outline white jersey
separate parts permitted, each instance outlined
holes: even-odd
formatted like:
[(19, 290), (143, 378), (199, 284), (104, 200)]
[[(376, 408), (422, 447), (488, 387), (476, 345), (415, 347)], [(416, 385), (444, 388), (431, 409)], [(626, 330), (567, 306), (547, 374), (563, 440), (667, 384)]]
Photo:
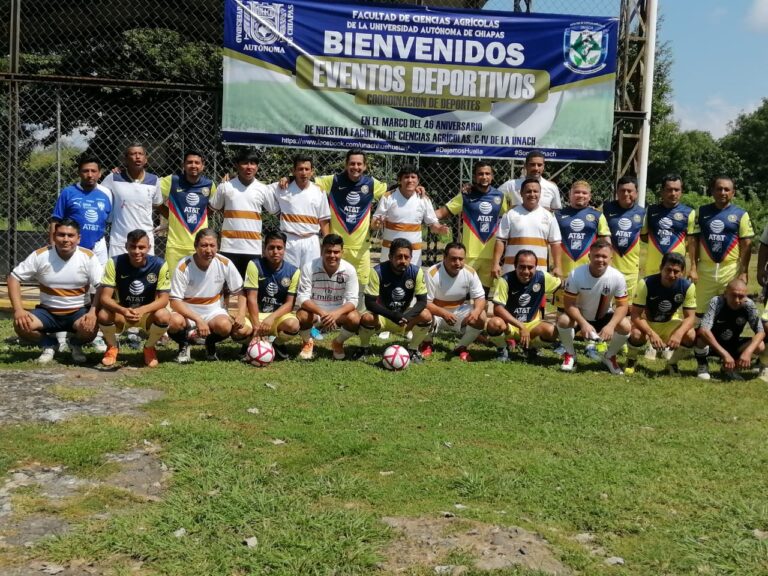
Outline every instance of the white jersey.
[(415, 193), (408, 199), (398, 189), (393, 192), (385, 194), (380, 200), (375, 211), (373, 219), (384, 219), (382, 247), (380, 260), (385, 262), (388, 258), (390, 244), (397, 238), (404, 238), (410, 241), (413, 246), (413, 250), (411, 264), (421, 266), (421, 253), (424, 247), (422, 240), (422, 224), (431, 225), (438, 222), (433, 205), (429, 199), (422, 197)]
[(247, 254), (257, 256), (262, 254), (262, 219), (261, 215), (263, 211), (277, 213), (277, 203), (270, 189), (260, 181), (256, 180), (246, 185), (236, 178), (227, 182), (220, 183), (215, 194), (210, 198), (209, 205), (216, 210), (223, 210), (224, 218), (221, 231), (221, 251), (239, 254)]
[(537, 268), (542, 271), (547, 271), (548, 244), (561, 242), (561, 232), (554, 214), (539, 206), (534, 211), (529, 211), (519, 204), (505, 213), (501, 220), (497, 233), (497, 239), (506, 242), (504, 257), (503, 274), (513, 270), (515, 255), (520, 251), (525, 249), (533, 251), (537, 257)]
[(333, 275), (329, 276), (323, 266), (322, 259), (318, 258), (302, 268), (296, 299), (297, 306), (301, 307), (304, 302), (310, 300), (325, 311), (332, 311), (348, 303), (352, 303), (357, 308), (359, 294), (359, 287), (356, 269), (353, 265), (342, 259), (337, 270)]
[(327, 194), (315, 184), (310, 182), (306, 188), (301, 189), (294, 181), (285, 189), (281, 189), (276, 183), (270, 186), (275, 195), (280, 213), (280, 230), (289, 235), (304, 237), (320, 234), (320, 221), (330, 220), (330, 211)]
[(38, 282), (40, 293), (39, 297), (41, 307), (55, 314), (67, 314), (90, 304), (89, 290), (100, 282), (103, 271), (100, 263), (92, 251), (78, 247), (70, 258), (66, 260), (62, 259), (54, 247), (43, 247), (30, 254), (27, 258), (13, 269), (12, 275), (21, 282)]
[(577, 297), (577, 306), (584, 318), (590, 322), (601, 319), (607, 314), (613, 311), (612, 303), (615, 299), (617, 304), (623, 304), (627, 302), (627, 290), (626, 281), (622, 273), (610, 266), (606, 270), (602, 276), (596, 278), (589, 272), (589, 266), (585, 264), (571, 271), (565, 283), (565, 294)]
[(171, 300), (182, 300), (194, 311), (204, 317), (216, 310), (224, 308), (223, 293), (225, 284), (229, 289), (231, 295), (241, 293), (243, 286), (243, 280), (233, 263), (227, 258), (218, 253), (206, 270), (200, 269), (195, 262), (194, 256), (185, 257), (178, 264), (172, 276), (170, 296)]
[(425, 276), (429, 302), (439, 307), (451, 310), (459, 307), (465, 303), (468, 298), (474, 300), (485, 297), (484, 288), (478, 275), (474, 269), (465, 265), (454, 278), (445, 269), (442, 262), (430, 267)]
[[(541, 185), (541, 193), (539, 202), (539, 206), (551, 211), (562, 209), (562, 205), (559, 187), (553, 182), (542, 177), (539, 181)], [(522, 204), (521, 190), (522, 184), (526, 178), (521, 176), (521, 178), (510, 180), (501, 185), (498, 189), (505, 195), (510, 206), (516, 206)]]
[(146, 231), (150, 241), (150, 254), (154, 254), (153, 215), (153, 207), (163, 205), (163, 199), (158, 185), (158, 177), (154, 174), (145, 172), (142, 180), (132, 180), (126, 170), (119, 173), (109, 173), (100, 185), (111, 192), (113, 199), (113, 205), (110, 217), (111, 226), (110, 233), (109, 258), (126, 253), (125, 245), (127, 240), (127, 234), (134, 230), (139, 229)]

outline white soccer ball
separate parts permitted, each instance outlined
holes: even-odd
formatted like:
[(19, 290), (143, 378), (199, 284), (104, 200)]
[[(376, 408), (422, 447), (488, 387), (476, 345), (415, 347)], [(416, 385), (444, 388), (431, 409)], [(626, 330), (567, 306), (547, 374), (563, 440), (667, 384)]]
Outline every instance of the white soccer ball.
[(268, 365), (275, 359), (275, 352), (273, 346), (268, 341), (254, 340), (249, 345), (246, 354), (247, 358), (252, 365), (259, 367), (263, 367)]
[(382, 358), (382, 365), (388, 370), (397, 371), (406, 369), (410, 362), (410, 355), (407, 349), (399, 345), (392, 345), (385, 349)]

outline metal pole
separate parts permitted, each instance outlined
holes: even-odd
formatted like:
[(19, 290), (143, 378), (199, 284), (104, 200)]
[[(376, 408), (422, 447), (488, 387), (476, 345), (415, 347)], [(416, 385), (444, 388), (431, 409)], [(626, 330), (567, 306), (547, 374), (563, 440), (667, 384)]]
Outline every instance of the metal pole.
[(62, 190), (62, 177), (61, 173), (62, 169), (61, 144), (61, 103), (60, 90), (56, 89), (56, 151), (57, 173), (57, 191)]
[(647, 0), (645, 20), (647, 33), (645, 58), (644, 63), (642, 109), (645, 113), (640, 136), (640, 147), (638, 157), (638, 204), (645, 207), (650, 140), (650, 128), (652, 109), (652, 104), (655, 58), (657, 14), (657, 0)]
[[(20, 85), (18, 81), (12, 79), (9, 84), (8, 120), (9, 124), (8, 155), (8, 227), (7, 234), (8, 260), (7, 264), (10, 271), (17, 261), (18, 245), (17, 229), (18, 225), (19, 163), (19, 133), (20, 129), (19, 108), (19, 97)], [(9, 50), (9, 71), (13, 74), (19, 74), (20, 34), (20, 22), (21, 0), (11, 0), (11, 6)]]

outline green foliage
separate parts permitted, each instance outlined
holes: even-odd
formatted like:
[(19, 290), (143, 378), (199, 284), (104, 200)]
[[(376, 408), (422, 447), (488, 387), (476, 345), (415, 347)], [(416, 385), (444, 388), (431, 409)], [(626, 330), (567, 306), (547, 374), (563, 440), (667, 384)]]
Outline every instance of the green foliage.
[(740, 184), (743, 189), (766, 200), (765, 192), (768, 187), (768, 161), (765, 153), (768, 148), (768, 98), (764, 98), (759, 108), (750, 114), (741, 113), (732, 124), (730, 133), (721, 140), (722, 147), (729, 152), (738, 156), (743, 162), (743, 180)]

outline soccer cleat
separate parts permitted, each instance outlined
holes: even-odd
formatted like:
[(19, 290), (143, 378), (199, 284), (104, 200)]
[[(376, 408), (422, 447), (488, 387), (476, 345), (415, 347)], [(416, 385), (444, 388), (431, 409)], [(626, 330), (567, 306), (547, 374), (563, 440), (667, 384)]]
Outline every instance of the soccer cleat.
[(84, 363), (88, 360), (83, 352), (81, 345), (70, 341), (69, 345), (71, 357), (73, 362), (80, 364)]
[(697, 364), (697, 378), (704, 380), (710, 380), (711, 378), (710, 374), (708, 370), (708, 366), (705, 364)]
[(311, 360), (314, 356), (313, 352), (314, 348), (314, 341), (311, 337), (310, 339), (303, 343), (301, 350), (299, 353), (299, 358), (305, 360)]
[(723, 380), (733, 382), (738, 381), (744, 381), (744, 377), (736, 371), (723, 371)]
[(634, 374), (636, 370), (637, 360), (634, 358), (628, 358), (627, 361), (626, 366), (624, 370), (624, 374), (628, 376), (630, 376)]
[(507, 348), (508, 347), (500, 347), (502, 348), (497, 348), (497, 352), (496, 361), (501, 362), (508, 362), (509, 360), (509, 352)]
[(585, 355), (592, 360), (597, 361), (601, 361), (601, 356), (595, 344), (588, 344), (585, 348)]
[(762, 364), (758, 373), (758, 378), (764, 382), (768, 382), (768, 366), (762, 366)]
[(181, 364), (192, 363), (191, 354), (191, 349), (189, 344), (186, 344), (180, 347), (179, 352), (176, 358), (176, 362)]
[(215, 342), (210, 342), (206, 341), (205, 346), (206, 360), (211, 361), (218, 361), (217, 353), (216, 344)]
[(336, 360), (344, 360), (346, 356), (343, 343), (338, 341), (335, 339), (331, 342), (331, 346), (333, 354), (333, 358)]
[(367, 346), (360, 346), (355, 352), (352, 356), (355, 360), (360, 360), (365, 362), (371, 354), (371, 349)]
[(282, 344), (273, 343), (273, 347), (275, 351), (276, 356), (281, 359), (286, 359), (289, 357), (289, 353), (286, 344), (280, 343)]
[(424, 359), (428, 358), (433, 354), (433, 350), (431, 344), (431, 342), (424, 342), (420, 345), (419, 350), (419, 351)]
[(452, 353), (457, 356), (462, 362), (470, 362), (473, 360), (466, 347), (462, 347), (456, 348)]
[(109, 346), (105, 352), (101, 362), (103, 366), (113, 366), (116, 362), (119, 350), (117, 346)]
[(672, 364), (674, 363), (667, 362), (667, 372), (669, 376), (678, 377), (682, 376), (679, 367), (677, 363)]
[(657, 358), (657, 352), (655, 348), (649, 346), (646, 350), (644, 355), (645, 359), (652, 361), (656, 360)]
[(574, 356), (566, 352), (563, 355), (563, 360), (560, 368), (561, 371), (572, 372), (575, 368), (575, 364), (576, 364)]
[(602, 354), (602, 361), (608, 368), (612, 375), (622, 375), (623, 371), (619, 365), (617, 359), (616, 355), (611, 356), (607, 356), (607, 354)]
[(41, 364), (45, 364), (49, 363), (54, 359), (55, 351), (54, 347), (44, 347), (40, 355), (36, 361)]
[(539, 352), (538, 348), (532, 347), (530, 347), (526, 349), (526, 361), (530, 363), (536, 362), (539, 356)]
[(155, 347), (144, 347), (143, 350), (144, 362), (147, 367), (154, 368), (158, 366), (159, 362), (157, 356)]
[(324, 337), (321, 331), (316, 327), (312, 327), (310, 332), (310, 336), (311, 338), (319, 341), (324, 339)]
[(102, 336), (97, 335), (95, 339), (90, 343), (97, 352), (104, 353), (108, 350), (108, 347)]
[(410, 358), (411, 363), (418, 364), (423, 364), (424, 359), (420, 352), (417, 350), (409, 350)]

